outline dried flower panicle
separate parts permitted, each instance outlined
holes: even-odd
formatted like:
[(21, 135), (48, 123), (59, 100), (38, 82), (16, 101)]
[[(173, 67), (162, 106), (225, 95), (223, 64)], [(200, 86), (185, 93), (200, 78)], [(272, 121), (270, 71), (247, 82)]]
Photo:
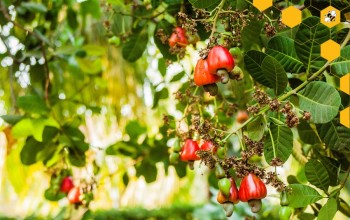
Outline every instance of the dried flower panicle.
[(169, 116), (164, 114), (163, 117), (163, 121), (164, 125), (168, 126), (169, 124), (169, 120), (170, 122)]
[(265, 23), (264, 27), (264, 31), (265, 31), (267, 37), (273, 37), (276, 33), (277, 32), (275, 27), (270, 23)]
[(276, 98), (275, 98), (271, 100), (269, 104), (270, 106), (270, 110), (275, 111), (279, 111), (280, 105), (280, 101)]
[(275, 157), (277, 158), (273, 158), (270, 163), (271, 166), (282, 166), (283, 165), (283, 161), (279, 158)]
[(299, 124), (299, 119), (292, 109), (292, 107), (290, 103), (288, 101), (281, 110), (282, 113), (285, 114), (286, 114), (286, 123), (290, 128), (295, 127)]
[(227, 171), (232, 168), (235, 170), (236, 175), (238, 178), (242, 178), (250, 173), (253, 173), (262, 179), (265, 177), (265, 170), (262, 168), (257, 167), (257, 165), (248, 163), (249, 162), (239, 159), (238, 159), (235, 157), (229, 157), (222, 161), (220, 161), (220, 165), (222, 166), (225, 171)]
[(263, 139), (259, 141), (254, 141), (249, 138), (250, 137), (244, 136), (243, 139), (249, 152), (249, 156), (248, 159), (254, 155), (262, 156), (263, 155), (264, 147), (264, 141)]
[(268, 96), (264, 91), (259, 89), (260, 88), (256, 88), (254, 93), (253, 94), (253, 98), (262, 106), (269, 104), (271, 99)]
[(247, 109), (248, 113), (253, 114), (257, 114), (260, 110), (260, 108), (256, 106), (249, 106)]
[(216, 161), (216, 160), (213, 155), (212, 152), (204, 150), (197, 150), (195, 154), (199, 157), (201, 158), (201, 162), (203, 162), (209, 169), (213, 169), (215, 167)]
[(311, 113), (306, 111), (304, 111), (303, 114), (303, 119), (307, 121), (309, 121), (311, 118)]
[(286, 185), (277, 177), (276, 173), (272, 172), (268, 172), (266, 178), (265, 178), (266, 180), (266, 184), (269, 184), (275, 188), (278, 192), (282, 192), (282, 191), (286, 190)]
[(207, 57), (210, 50), (211, 49), (205, 48), (203, 50), (202, 48), (199, 52), (199, 56), (203, 59), (205, 59)]
[(179, 12), (178, 14), (178, 18), (177, 20), (180, 26), (186, 30), (189, 33), (193, 35), (197, 33), (197, 29), (196, 28), (197, 24), (195, 20), (190, 18), (188, 15), (182, 12)]
[(186, 48), (183, 47), (179, 45), (175, 45), (175, 46), (169, 48), (169, 52), (172, 54), (176, 54), (178, 55), (180, 59), (184, 58), (184, 57), (186, 53)]
[(162, 43), (163, 44), (167, 44), (169, 36), (165, 34), (164, 29), (158, 29), (156, 33), (156, 37), (159, 38)]

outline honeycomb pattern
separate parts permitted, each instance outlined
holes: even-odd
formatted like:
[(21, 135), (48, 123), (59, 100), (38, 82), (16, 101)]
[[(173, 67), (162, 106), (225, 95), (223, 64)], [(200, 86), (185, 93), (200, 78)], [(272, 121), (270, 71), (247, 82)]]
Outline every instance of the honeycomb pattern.
[(340, 11), (337, 9), (331, 6), (330, 6), (326, 8), (322, 10), (321, 9), (320, 15), (321, 23), (325, 25), (330, 28), (331, 28), (340, 23)]
[(302, 22), (302, 13), (300, 10), (293, 6), (290, 6), (282, 11), (282, 22), (289, 27), (292, 28), (296, 26)]
[(345, 109), (340, 112), (340, 123), (348, 128), (350, 128), (350, 107), (349, 107)]
[(253, 0), (253, 5), (258, 9), (261, 11), (263, 11), (272, 6), (272, 0)]
[(348, 73), (348, 74), (340, 78), (340, 90), (348, 94), (349, 96), (350, 94), (350, 73)]
[(339, 57), (340, 55), (340, 45), (332, 40), (329, 40), (321, 44), (321, 56), (329, 61), (331, 61)]

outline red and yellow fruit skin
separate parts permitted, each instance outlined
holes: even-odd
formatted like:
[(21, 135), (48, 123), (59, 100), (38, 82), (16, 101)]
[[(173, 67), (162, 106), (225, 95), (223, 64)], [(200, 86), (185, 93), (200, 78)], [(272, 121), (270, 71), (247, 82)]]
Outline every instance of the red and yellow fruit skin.
[(223, 194), (220, 190), (217, 195), (217, 202), (220, 204), (222, 204), (228, 201), (228, 200)]
[(240, 201), (245, 202), (255, 199), (260, 199), (265, 198), (267, 194), (267, 190), (265, 185), (259, 177), (258, 177), (254, 174), (251, 173), (249, 174), (243, 178), (240, 186), (238, 195)]
[(66, 193), (68, 193), (73, 187), (74, 189), (74, 184), (72, 178), (70, 176), (66, 176), (68, 177), (65, 177), (62, 181), (60, 188), (60, 191)]
[(216, 74), (218, 70), (223, 69), (224, 69), (228, 72), (232, 71), (235, 65), (234, 59), (229, 51), (229, 50), (224, 47), (220, 46), (214, 46), (210, 51), (207, 58), (208, 70), (210, 74)]
[(194, 73), (194, 81), (197, 86), (201, 86), (206, 85), (213, 84), (220, 81), (220, 77), (209, 73), (207, 61), (203, 59), (199, 59), (197, 62)]
[(217, 199), (218, 203), (223, 204), (226, 202), (230, 202), (234, 204), (236, 204), (240, 201), (239, 198), (238, 194), (239, 192), (236, 185), (235, 180), (232, 178), (230, 178), (231, 186), (230, 190), (230, 194), (227, 198), (221, 191), (218, 192)]
[(172, 47), (177, 46), (175, 45), (182, 47), (186, 47), (188, 45), (188, 41), (186, 35), (186, 33), (184, 29), (180, 27), (176, 27), (173, 32), (169, 39), (169, 46)]
[(199, 146), (197, 142), (191, 139), (188, 139), (186, 140), (181, 152), (181, 160), (184, 161), (193, 161), (201, 159), (195, 154), (196, 152), (196, 151), (200, 150)]
[(239, 190), (238, 190), (234, 179), (232, 178), (230, 178), (231, 183), (231, 187), (230, 192), (229, 201), (235, 204), (239, 202)]
[(77, 187), (75, 187), (71, 189), (68, 193), (67, 197), (70, 204), (82, 203), (80, 202), (82, 202), (80, 197), (81, 193), (82, 195), (81, 188)]

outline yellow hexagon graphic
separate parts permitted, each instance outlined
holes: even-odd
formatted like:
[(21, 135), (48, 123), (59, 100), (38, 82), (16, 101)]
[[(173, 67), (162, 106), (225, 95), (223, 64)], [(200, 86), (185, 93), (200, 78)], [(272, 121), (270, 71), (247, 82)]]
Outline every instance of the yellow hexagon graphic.
[(282, 21), (283, 23), (291, 28), (292, 28), (301, 23), (302, 19), (302, 13), (300, 10), (293, 6), (290, 6), (282, 11)]
[(347, 107), (347, 108), (341, 111), (340, 114), (340, 123), (345, 126), (349, 128), (350, 128), (350, 107)]
[(350, 94), (350, 73), (348, 73), (348, 74), (340, 78), (340, 90), (348, 94), (349, 96)]
[(331, 6), (330, 6), (326, 8), (322, 10), (321, 9), (320, 15), (321, 23), (325, 25), (330, 28), (331, 28), (340, 23), (340, 11), (337, 9)]
[(329, 40), (321, 44), (321, 56), (329, 61), (331, 61), (339, 57), (340, 55), (340, 45), (334, 41), (333, 40)]
[(273, 2), (272, 4), (272, 0), (253, 0), (253, 5), (258, 9), (261, 11), (263, 11), (272, 6)]

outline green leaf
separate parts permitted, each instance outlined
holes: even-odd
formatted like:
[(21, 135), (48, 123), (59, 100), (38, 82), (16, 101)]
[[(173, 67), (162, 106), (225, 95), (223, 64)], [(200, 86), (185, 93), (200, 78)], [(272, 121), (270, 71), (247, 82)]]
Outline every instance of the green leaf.
[(130, 121), (126, 126), (125, 130), (130, 137), (131, 139), (135, 139), (141, 135), (147, 132), (147, 128), (141, 125), (137, 120), (132, 120), (134, 121)]
[(337, 203), (336, 199), (332, 198), (329, 198), (327, 202), (320, 210), (318, 214), (318, 220), (327, 220), (334, 219), (334, 217), (338, 209), (337, 207)]
[(285, 71), (293, 73), (298, 73), (305, 70), (302, 62), (298, 59), (294, 46), (294, 40), (288, 37), (281, 36), (277, 36), (272, 38), (269, 40), (267, 48), (266, 53), (267, 54), (273, 57), (277, 60), (278, 60), (285, 70)]
[(17, 103), (18, 107), (22, 108), (24, 111), (37, 114), (44, 114), (48, 113), (49, 110), (44, 101), (41, 97), (34, 95), (24, 95), (26, 96), (22, 96), (17, 99)]
[(288, 191), (287, 196), (288, 194), (289, 207), (296, 208), (300, 208), (305, 207), (310, 204), (314, 203), (319, 200), (323, 198), (315, 189), (309, 186), (304, 185), (300, 184), (290, 184), (289, 187), (292, 191)]
[(308, 181), (313, 185), (327, 192), (330, 184), (329, 176), (327, 171), (323, 164), (320, 162), (314, 159), (310, 159), (305, 165), (305, 175)]
[(328, 148), (341, 152), (350, 152), (350, 129), (343, 126), (339, 123), (339, 119), (336, 119), (326, 124), (319, 125), (317, 126), (317, 130), (321, 139), (326, 145)]
[(100, 4), (98, 0), (87, 0), (89, 1), (84, 1), (80, 3), (80, 8), (81, 12), (85, 17), (87, 14), (91, 14), (95, 19), (99, 19), (101, 15), (101, 9)]
[(34, 138), (31, 137), (27, 139), (25, 144), (22, 149), (20, 153), (21, 162), (25, 165), (29, 165), (33, 164), (37, 162), (37, 155), (40, 151), (44, 149), (45, 146), (44, 143), (36, 141)]
[(254, 48), (259, 48), (262, 43), (261, 42), (261, 38), (260, 40), (259, 34), (261, 31), (263, 27), (263, 23), (260, 21), (250, 21), (248, 25), (244, 27), (241, 34), (242, 44), (243, 49), (246, 51), (250, 50)]
[(331, 73), (341, 77), (349, 73), (350, 71), (350, 45), (349, 45), (341, 49), (341, 56), (335, 60), (330, 64), (331, 69)]
[(81, 167), (85, 166), (86, 162), (86, 157), (84, 151), (83, 151), (76, 147), (72, 146), (73, 147), (69, 147), (68, 150), (69, 151), (68, 158), (69, 162), (74, 166)]
[(340, 163), (336, 160), (332, 158), (323, 156), (320, 156), (319, 158), (321, 162), (324, 166), (326, 169), (328, 173), (330, 182), (330, 186), (336, 186), (339, 184), (338, 177), (338, 173), (340, 165)]
[(315, 123), (326, 123), (332, 120), (337, 115), (339, 111), (339, 107), (341, 103), (341, 99), (339, 94), (335, 88), (328, 84), (324, 82), (319, 81), (315, 81), (308, 84), (303, 90), (298, 93), (300, 109), (307, 111), (311, 113), (311, 121)]
[(190, 3), (196, 8), (203, 9), (211, 7), (215, 7), (218, 6), (221, 1), (222, 0), (189, 0)]
[(276, 94), (279, 94), (283, 92), (288, 82), (288, 79), (286, 73), (283, 68), (281, 64), (274, 58), (263, 53), (259, 51), (252, 50), (247, 52), (244, 58), (244, 63), (245, 61), (246, 68), (250, 74), (255, 80), (261, 84), (270, 88), (274, 88)]
[(101, 72), (102, 70), (102, 61), (100, 58), (92, 57), (85, 57), (83, 58), (77, 57), (75, 58), (80, 68), (84, 73), (89, 74), (97, 74)]
[(147, 183), (153, 182), (156, 180), (157, 174), (157, 169), (154, 163), (147, 161), (149, 160), (144, 159), (140, 164), (136, 166), (136, 175), (137, 177), (141, 176), (145, 176), (144, 177)]
[[(122, 34), (130, 32), (132, 28), (133, 18), (130, 16), (124, 15), (117, 13), (115, 15), (114, 13), (111, 23), (111, 30), (114, 35), (119, 36)], [(121, 10), (120, 8), (119, 10)]]
[(330, 33), (330, 29), (326, 26), (320, 23), (320, 17), (311, 17), (304, 19), (300, 25), (295, 37), (295, 41), (294, 44), (297, 55), (299, 59), (304, 65), (305, 68), (311, 72), (314, 72), (320, 69), (326, 62), (326, 60), (320, 56), (320, 45), (326, 41), (330, 39), (331, 34)]
[(154, 108), (158, 106), (159, 100), (168, 98), (169, 96), (169, 92), (167, 88), (163, 88), (162, 90), (158, 91), (156, 91), (154, 95), (153, 106), (152, 108)]
[(182, 178), (186, 176), (187, 171), (186, 167), (187, 169), (187, 163), (182, 162), (178, 164), (175, 167), (176, 172), (179, 178)]
[(184, 77), (185, 73), (183, 70), (182, 72), (181, 72), (177, 74), (172, 78), (170, 82), (174, 82), (178, 81)]
[(46, 189), (44, 193), (45, 200), (46, 199), (50, 201), (57, 201), (67, 196), (66, 194), (59, 191), (60, 190), (55, 190), (53, 187), (49, 187), (51, 188)]
[(76, 141), (84, 141), (85, 137), (83, 133), (81, 132), (79, 128), (69, 125), (64, 125), (62, 128), (63, 132), (73, 140)]
[(287, 75), (282, 65), (274, 58), (270, 56), (268, 56), (263, 60), (262, 65), (262, 69), (264, 76), (268, 81), (270, 86), (269, 87), (274, 89), (275, 94), (278, 95), (284, 92), (285, 89), (288, 83), (288, 80)]
[(139, 33), (137, 33), (130, 36), (129, 41), (123, 44), (122, 52), (123, 58), (130, 62), (134, 62), (140, 58), (145, 50), (148, 42), (148, 36), (147, 29), (145, 28)]
[[(350, 7), (350, 3), (348, 1), (338, 0), (331, 0), (333, 1), (325, 0), (305, 0), (304, 3), (304, 4), (313, 15), (320, 15), (320, 11), (331, 5), (332, 6), (342, 11), (340, 12), (343, 14), (344, 14), (350, 10), (349, 5)], [(313, 6), (311, 7), (308, 6)]]
[(135, 158), (139, 155), (137, 146), (135, 146), (135, 143), (131, 142), (118, 142), (110, 146), (106, 149), (106, 154), (109, 155), (123, 155), (128, 157)]
[(19, 121), (23, 119), (23, 116), (19, 115), (4, 115), (0, 116), (5, 122), (9, 124), (14, 125), (19, 122)]
[(43, 13), (47, 12), (47, 8), (42, 4), (33, 2), (22, 2), (21, 5), (23, 7), (29, 11), (36, 13)]
[(127, 186), (129, 182), (129, 177), (127, 172), (125, 172), (122, 177), (123, 183), (126, 187)]
[(264, 116), (261, 115), (259, 116), (248, 124), (247, 127), (248, 137), (254, 141), (260, 141), (262, 138), (264, 134), (266, 126), (266, 122), (265, 121)]
[(177, 57), (175, 54), (171, 54), (169, 51), (170, 48), (167, 41), (163, 43), (159, 37), (157, 35), (158, 31), (162, 31), (165, 35), (170, 36), (171, 36), (173, 28), (174, 28), (172, 24), (171, 24), (166, 20), (164, 19), (157, 23), (157, 24), (156, 28), (154, 32), (154, 40), (157, 47), (160, 51), (165, 59), (168, 59), (174, 61), (178, 58)]
[(162, 76), (164, 77), (166, 74), (167, 67), (166, 64), (166, 59), (162, 58), (161, 57), (158, 61), (158, 69)]
[(23, 119), (16, 124), (14, 126), (12, 129), (12, 134), (14, 138), (18, 138), (27, 137), (31, 135), (32, 135), (33, 131), (33, 127), (31, 119), (27, 118), (26, 118), (24, 119)]
[(73, 30), (76, 30), (79, 26), (77, 19), (77, 13), (73, 10), (75, 9), (69, 8), (67, 10), (67, 19), (69, 27)]
[(264, 144), (264, 153), (265, 159), (269, 164), (275, 157), (275, 153), (277, 158), (281, 159), (283, 163), (287, 161), (292, 152), (293, 146), (293, 134), (290, 128), (286, 126), (281, 126), (273, 124), (270, 125), (270, 130), (271, 134), (269, 133), (266, 138), (266, 140)]
[(45, 127), (48, 126), (59, 128), (59, 124), (54, 120), (50, 118), (46, 119), (42, 118), (37, 118), (39, 119), (33, 119), (32, 122), (33, 129), (32, 132), (33, 136), (37, 141), (42, 142), (43, 140), (43, 132)]
[(297, 127), (298, 133), (300, 138), (304, 143), (309, 144), (313, 144), (320, 143), (320, 140), (319, 140), (317, 135), (315, 131), (315, 130), (312, 129), (309, 123), (304, 120), (300, 120), (300, 122)]

